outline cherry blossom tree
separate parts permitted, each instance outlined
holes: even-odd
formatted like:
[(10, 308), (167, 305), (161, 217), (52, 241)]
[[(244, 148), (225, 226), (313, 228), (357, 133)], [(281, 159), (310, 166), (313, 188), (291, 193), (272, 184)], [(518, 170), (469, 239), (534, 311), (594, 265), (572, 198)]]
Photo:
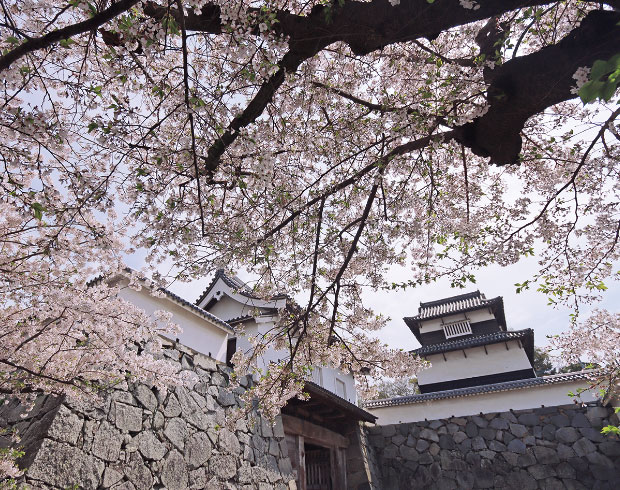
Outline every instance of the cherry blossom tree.
[[(620, 5), (619, 1), (459, 0), (115, 0), (0, 0), (1, 139), (0, 286), (2, 291), (0, 385), (8, 393), (28, 388), (64, 391), (99, 378), (112, 367), (147, 377), (164, 369), (154, 360), (142, 362), (135, 351), (124, 347), (129, 339), (155, 342), (157, 330), (143, 315), (102, 287), (87, 288), (88, 277), (119, 271), (122, 254), (146, 247), (150, 267), (174, 271), (154, 279), (181, 280), (206, 276), (217, 267), (245, 268), (258, 276), (256, 294), (305, 294), (305, 305), (287, 311), (270, 340), (290, 351), (260, 395), (274, 406), (299, 392), (310, 365), (318, 362), (395, 377), (411, 376), (421, 362), (369, 340), (368, 333), (386, 321), (361, 303), (362, 289), (416, 286), (446, 275), (456, 287), (470, 282), (476, 269), (491, 263), (510, 264), (536, 253), (541, 270), (518, 287), (538, 287), (554, 301), (569, 301), (575, 308), (600, 296), (618, 258), (619, 214), (617, 98)], [(394, 285), (385, 274), (394, 263), (411, 268), (411, 281)], [(249, 368), (251, 356), (239, 355), (238, 364)]]

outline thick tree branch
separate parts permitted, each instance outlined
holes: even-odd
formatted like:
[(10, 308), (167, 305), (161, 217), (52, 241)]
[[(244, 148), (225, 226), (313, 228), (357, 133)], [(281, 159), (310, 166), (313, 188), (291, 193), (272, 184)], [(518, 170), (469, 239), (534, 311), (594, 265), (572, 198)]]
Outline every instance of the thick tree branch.
[(528, 119), (555, 104), (575, 98), (572, 90), (576, 83), (572, 76), (579, 67), (589, 67), (598, 59), (608, 59), (620, 50), (620, 12), (592, 11), (581, 24), (558, 43), (526, 56), (512, 59), (494, 70), (493, 81), (487, 90), (488, 112), (458, 129), (457, 140), (470, 148), (477, 155), (491, 158), (492, 162), (499, 165), (517, 163), (522, 143), (520, 133)]
[(84, 21), (55, 30), (41, 37), (36, 38), (32, 38), (13, 49), (0, 58), (0, 72), (10, 67), (13, 63), (29, 53), (45, 48), (76, 35), (95, 30), (104, 24), (137, 4), (140, 0), (121, 0), (112, 4), (106, 9), (98, 13), (92, 17)]
[[(338, 41), (346, 43), (356, 55), (364, 55), (394, 43), (404, 42), (423, 37), (433, 39), (444, 30), (494, 16), (522, 7), (550, 3), (542, 0), (507, 0), (500, 2), (489, 0), (479, 2), (480, 9), (463, 9), (458, 0), (443, 0), (430, 4), (425, 0), (402, 0), (398, 6), (392, 7), (387, 0), (376, 0), (369, 2), (346, 0), (341, 5), (337, 2), (329, 6), (315, 6), (308, 16), (294, 15), (285, 11), (276, 11), (277, 22), (273, 22), (271, 29), (275, 34), (287, 36), (290, 50), (279, 63), (279, 70), (265, 82), (243, 112), (232, 121), (224, 134), (209, 147), (204, 165), (206, 173), (211, 174), (216, 170), (222, 155), (238, 136), (239, 130), (254, 122), (262, 113), (284, 81), (286, 73), (294, 72), (306, 60), (312, 57), (329, 45)], [(220, 7), (207, 3), (200, 16), (190, 12), (184, 19), (186, 29), (221, 35), (223, 26), (220, 17)], [(177, 9), (170, 10), (150, 2), (145, 5), (145, 14), (159, 19), (171, 14), (179, 23), (181, 14)], [(257, 15), (257, 25), (261, 14), (257, 9), (250, 9), (250, 15)], [(255, 34), (259, 34), (258, 26), (254, 26)]]

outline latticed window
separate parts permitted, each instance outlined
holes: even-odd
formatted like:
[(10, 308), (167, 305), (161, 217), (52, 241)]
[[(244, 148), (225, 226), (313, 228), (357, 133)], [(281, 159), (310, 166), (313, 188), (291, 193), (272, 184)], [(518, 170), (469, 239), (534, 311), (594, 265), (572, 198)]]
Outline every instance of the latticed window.
[(443, 330), (446, 338), (450, 338), (462, 336), (472, 334), (471, 326), (469, 320), (459, 320), (461, 321), (454, 322), (447, 324), (443, 325)]

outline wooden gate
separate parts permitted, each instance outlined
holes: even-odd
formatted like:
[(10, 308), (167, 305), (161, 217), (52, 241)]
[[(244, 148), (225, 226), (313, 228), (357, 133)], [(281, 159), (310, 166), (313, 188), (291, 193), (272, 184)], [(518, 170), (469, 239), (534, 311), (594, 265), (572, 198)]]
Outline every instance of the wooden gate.
[(307, 448), (305, 452), (306, 474), (306, 490), (333, 490), (331, 479), (332, 473), (330, 452), (329, 448), (311, 449)]

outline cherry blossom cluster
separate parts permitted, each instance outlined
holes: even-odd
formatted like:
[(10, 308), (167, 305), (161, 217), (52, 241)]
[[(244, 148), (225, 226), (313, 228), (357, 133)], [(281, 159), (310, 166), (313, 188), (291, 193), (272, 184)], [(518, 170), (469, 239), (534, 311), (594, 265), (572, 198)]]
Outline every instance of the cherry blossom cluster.
[[(255, 392), (270, 414), (289, 396), (299, 395), (312, 366), (322, 365), (395, 377), (412, 376), (424, 364), (404, 353), (376, 343), (371, 333), (386, 321), (362, 303), (363, 292), (383, 288), (414, 287), (448, 276), (456, 288), (469, 284), (477, 269), (492, 263), (510, 265), (535, 254), (541, 265), (534, 277), (523, 277), (522, 287), (539, 288), (552, 302), (568, 304), (578, 312), (580, 305), (599, 300), (617, 269), (620, 212), (618, 110), (614, 103), (583, 106), (577, 99), (543, 107), (523, 124), (518, 162), (496, 167), (462, 133), (493, 112), (493, 103), (510, 94), (487, 90), (504, 65), (552, 47), (569, 35), (600, 2), (571, 1), (540, 6), (538, 2), (458, 2), (452, 25), (417, 37), (392, 37), (391, 26), (330, 42), (303, 32), (335, 36), (355, 28), (338, 14), (363, 5), (400, 22), (399, 12), (421, 5), (431, 21), (444, 5), (423, 1), (188, 0), (180, 2), (125, 0), (110, 2), (16, 0), (5, 2), (0, 25), (0, 189), (0, 388), (7, 393), (40, 389), (64, 393), (116, 382), (125, 373), (163, 383), (176, 377), (156, 356), (160, 328), (173, 328), (163, 319), (158, 323), (116, 296), (117, 288), (104, 281), (89, 285), (89, 278), (118, 274), (125, 253), (144, 250), (151, 275), (165, 281), (205, 278), (217, 268), (246, 269), (257, 277), (254, 293), (265, 298), (281, 292), (304, 301), (271, 335), (255, 340), (255, 355), (237, 356), (238, 369), (251, 371), (266, 341), (288, 350), (291, 357), (273, 366)], [(394, 284), (386, 272), (394, 265), (409, 267), (412, 276), (403, 284)], [(478, 34), (505, 25), (488, 47)], [(585, 66), (574, 77), (578, 85), (588, 80)], [(585, 335), (585, 342), (598, 349), (596, 337)]]

